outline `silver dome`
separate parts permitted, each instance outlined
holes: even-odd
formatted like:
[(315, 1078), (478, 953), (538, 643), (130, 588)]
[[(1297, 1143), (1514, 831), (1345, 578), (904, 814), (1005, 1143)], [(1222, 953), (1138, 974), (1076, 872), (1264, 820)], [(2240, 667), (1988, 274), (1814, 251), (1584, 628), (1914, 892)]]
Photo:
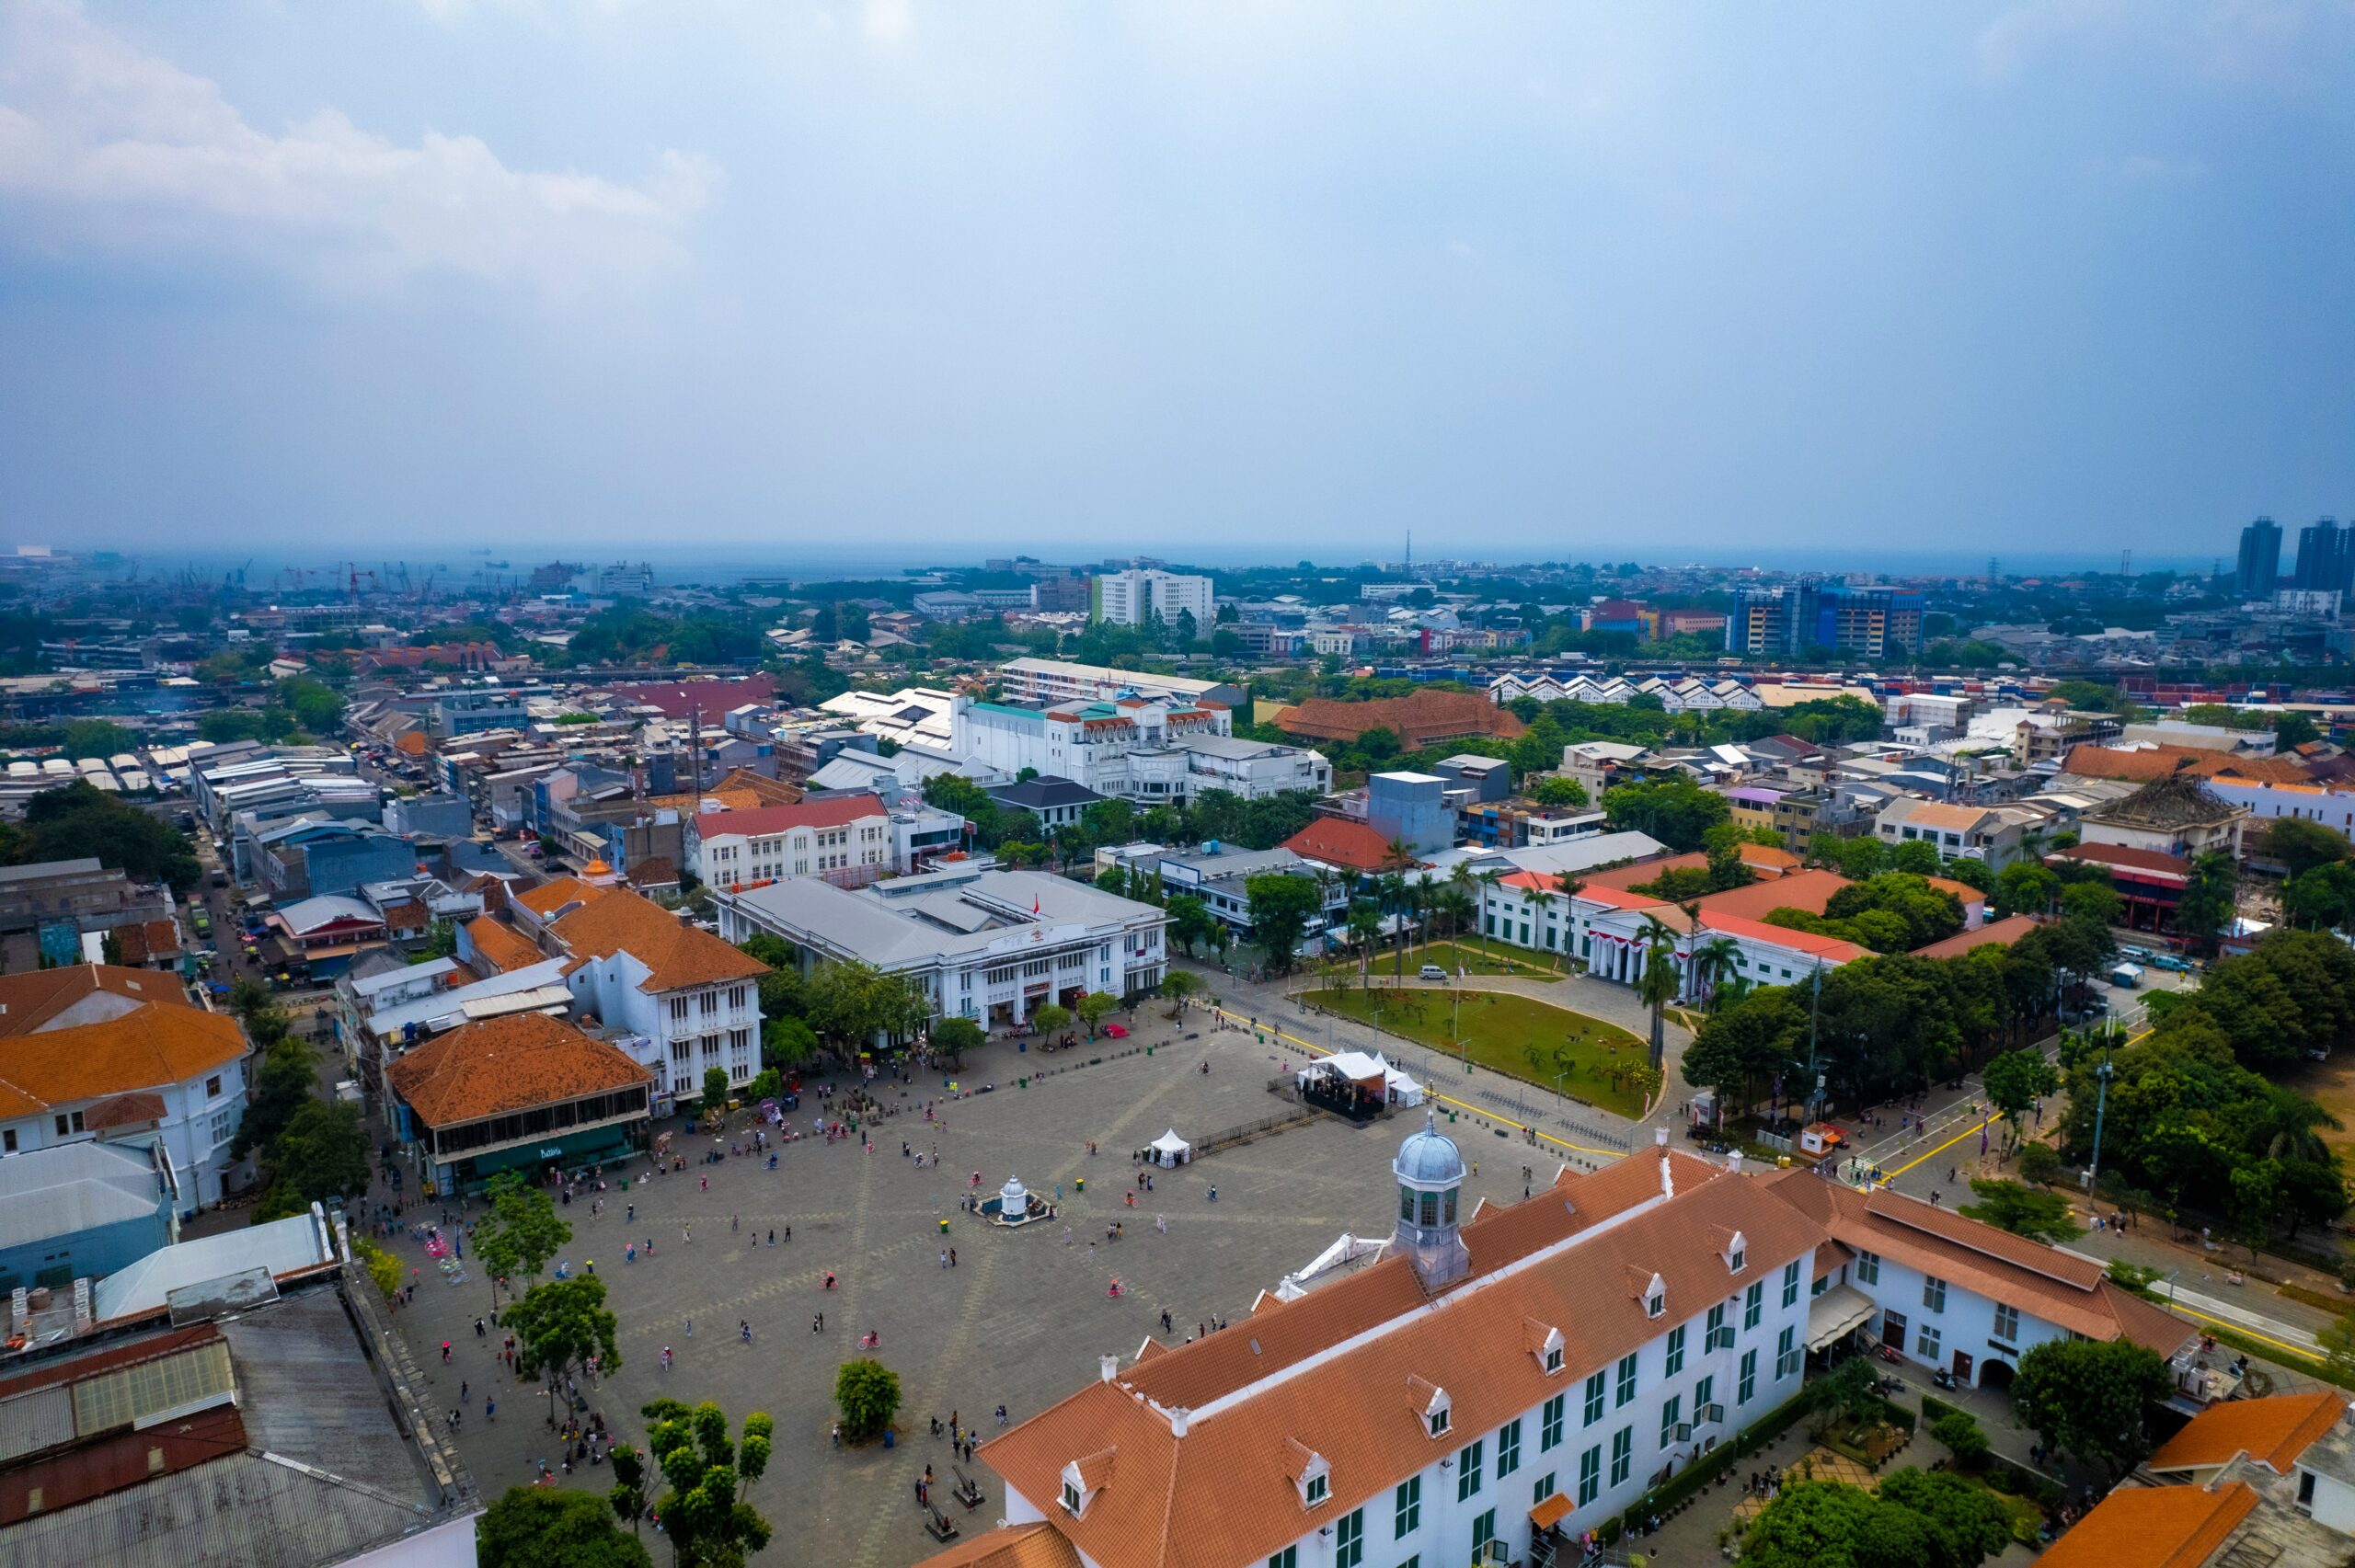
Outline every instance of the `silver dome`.
[(1394, 1172), (1399, 1180), (1427, 1186), (1460, 1185), (1465, 1173), (1465, 1162), (1455, 1143), (1436, 1128), (1434, 1117), (1427, 1112), (1426, 1127), (1405, 1139), (1394, 1162)]

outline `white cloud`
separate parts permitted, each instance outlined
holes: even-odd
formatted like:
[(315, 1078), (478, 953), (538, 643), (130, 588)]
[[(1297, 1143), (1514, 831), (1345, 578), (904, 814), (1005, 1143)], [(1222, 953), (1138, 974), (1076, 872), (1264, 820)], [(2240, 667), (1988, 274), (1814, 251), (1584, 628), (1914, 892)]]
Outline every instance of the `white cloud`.
[(0, 200), (22, 203), (50, 246), (96, 245), (182, 255), (190, 246), (242, 252), (293, 269), (328, 289), (382, 289), (419, 276), (456, 276), (564, 297), (682, 259), (686, 222), (708, 201), (721, 177), (703, 157), (666, 151), (649, 177), (631, 185), (577, 172), (511, 169), (479, 137), (427, 131), (413, 146), (398, 144), (327, 109), (273, 136), (248, 124), (215, 84), (144, 52), (90, 21), (71, 0), (12, 0), (0, 6)]

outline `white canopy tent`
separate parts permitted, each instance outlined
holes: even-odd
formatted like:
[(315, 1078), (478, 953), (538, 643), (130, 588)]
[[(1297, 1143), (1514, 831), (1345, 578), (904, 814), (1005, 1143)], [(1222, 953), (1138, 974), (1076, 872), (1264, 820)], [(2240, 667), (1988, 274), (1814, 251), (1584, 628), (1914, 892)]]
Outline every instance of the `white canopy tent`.
[(1192, 1154), (1191, 1146), (1176, 1133), (1172, 1127), (1149, 1146), (1153, 1157), (1161, 1167), (1169, 1168), (1189, 1162)]
[(1385, 1099), (1392, 1104), (1410, 1107), (1423, 1103), (1425, 1088), (1404, 1070), (1389, 1064), (1382, 1055), (1346, 1050), (1314, 1060), (1296, 1073), (1296, 1082), (1304, 1089), (1318, 1077), (1331, 1076), (1361, 1084), (1378, 1079), (1384, 1082)]

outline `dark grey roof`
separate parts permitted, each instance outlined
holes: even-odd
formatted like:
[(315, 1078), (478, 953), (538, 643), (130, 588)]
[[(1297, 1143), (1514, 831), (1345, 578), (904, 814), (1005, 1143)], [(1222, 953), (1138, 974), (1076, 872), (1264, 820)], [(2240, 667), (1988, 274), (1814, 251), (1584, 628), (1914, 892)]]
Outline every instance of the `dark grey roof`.
[(1034, 811), (1093, 804), (1106, 797), (1069, 779), (1055, 775), (1040, 775), (1033, 779), (990, 787), (987, 792), (992, 798), (1003, 804)]

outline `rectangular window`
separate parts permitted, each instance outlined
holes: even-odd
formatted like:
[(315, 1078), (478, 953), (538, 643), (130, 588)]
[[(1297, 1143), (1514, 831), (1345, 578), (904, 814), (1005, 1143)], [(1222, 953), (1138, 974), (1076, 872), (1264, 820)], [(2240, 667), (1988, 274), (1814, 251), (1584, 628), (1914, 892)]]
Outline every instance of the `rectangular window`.
[(1684, 1365), (1687, 1330), (1686, 1326), (1681, 1325), (1671, 1331), (1667, 1337), (1663, 1372), (1664, 1377), (1672, 1378), (1681, 1374)]
[(1682, 1395), (1671, 1395), (1662, 1402), (1660, 1446), (1665, 1448), (1675, 1440), (1675, 1430), (1682, 1418)]
[(1522, 1432), (1522, 1421), (1517, 1419), (1499, 1429), (1496, 1475), (1500, 1480), (1514, 1472), (1519, 1467), (1521, 1459)]
[(1739, 1367), (1739, 1379), (1737, 1392), (1737, 1405), (1741, 1406), (1750, 1403), (1755, 1393), (1756, 1374), (1759, 1352), (1755, 1347), (1742, 1355)]
[(1631, 1473), (1632, 1460), (1633, 1429), (1631, 1425), (1621, 1428), (1613, 1437), (1610, 1473), (1610, 1484), (1614, 1488), (1626, 1481)]
[(1714, 1402), (1714, 1375), (1703, 1376), (1696, 1384), (1694, 1395), (1694, 1420), (1696, 1425), (1705, 1419), (1703, 1412)]
[(16, 1129), (10, 1128), (0, 1131), (0, 1151), (13, 1154), (18, 1150), (18, 1140)]
[(1637, 1375), (1637, 1356), (1631, 1353), (1621, 1359), (1617, 1366), (1617, 1379), (1614, 1408), (1623, 1407), (1633, 1401), (1636, 1396)]
[(1995, 1307), (1993, 1316), (1993, 1335), (1997, 1340), (2016, 1344), (2019, 1336), (2019, 1311), (2016, 1306), (1999, 1304)]
[(1473, 1543), (1472, 1561), (1476, 1563), (1484, 1558), (1488, 1543), (1496, 1538), (1496, 1509), (1490, 1508), (1478, 1516), (1474, 1522), (1472, 1532)]
[(1855, 1276), (1859, 1283), (1870, 1285), (1878, 1283), (1879, 1278), (1880, 1260), (1878, 1254), (1869, 1251), (1860, 1251), (1855, 1261)]
[(1476, 1439), (1460, 1450), (1458, 1457), (1458, 1502), (1466, 1501), (1480, 1489), (1483, 1480), (1484, 1440)]
[(1922, 1296), (1922, 1306), (1929, 1311), (1943, 1311), (1946, 1304), (1947, 1291), (1947, 1282), (1936, 1276), (1925, 1276)]
[(1397, 1486), (1394, 1495), (1394, 1539), (1403, 1539), (1419, 1528), (1421, 1478), (1417, 1475)]
[(1763, 1319), (1763, 1282), (1752, 1284), (1748, 1288), (1744, 1300), (1744, 1313), (1743, 1329), (1756, 1328)]
[(1729, 1309), (1725, 1302), (1711, 1306), (1707, 1313), (1705, 1327), (1705, 1353), (1720, 1348), (1730, 1348), (1732, 1342), (1732, 1333), (1726, 1322)]
[(1337, 1521), (1335, 1528), (1335, 1568), (1359, 1568), (1363, 1557), (1363, 1511), (1361, 1507)]
[(1925, 1324), (1919, 1327), (1917, 1331), (1916, 1353), (1919, 1357), (1927, 1362), (1936, 1364), (1942, 1359), (1942, 1330)]
[(1781, 1304), (1786, 1308), (1795, 1304), (1798, 1298), (1800, 1275), (1800, 1261), (1795, 1259), (1786, 1265), (1783, 1275)]
[(1775, 1377), (1778, 1381), (1793, 1375), (1798, 1371), (1803, 1353), (1796, 1345), (1796, 1326), (1786, 1325), (1782, 1329), (1778, 1341), (1778, 1352), (1775, 1366)]
[(205, 1089), (208, 1099), (217, 1097), (223, 1093), (223, 1079), (219, 1074), (207, 1078)]
[[(213, 1145), (217, 1146), (228, 1140), (231, 1135), (233, 1121), (229, 1111), (224, 1109), (213, 1114), (210, 1125), (210, 1139)], [(9, 1150), (14, 1150), (14, 1133), (10, 1132), (7, 1136)]]
[(1584, 1388), (1584, 1396), (1582, 1425), (1590, 1426), (1601, 1420), (1604, 1414), (1607, 1377), (1605, 1373), (1598, 1371), (1587, 1379)]
[(1592, 1504), (1600, 1495), (1603, 1449), (1599, 1444), (1587, 1448), (1580, 1457), (1579, 1486), (1577, 1503), (1580, 1507)]
[(1268, 1568), (1297, 1568), (1298, 1559), (1297, 1545), (1286, 1547), (1270, 1556), (1268, 1562)]
[(1533, 1488), (1533, 1506), (1543, 1503), (1558, 1491), (1556, 1473), (1548, 1472), (1534, 1482)]
[(1543, 1406), (1541, 1431), (1541, 1452), (1549, 1451), (1562, 1442), (1565, 1425), (1567, 1394), (1557, 1394)]

